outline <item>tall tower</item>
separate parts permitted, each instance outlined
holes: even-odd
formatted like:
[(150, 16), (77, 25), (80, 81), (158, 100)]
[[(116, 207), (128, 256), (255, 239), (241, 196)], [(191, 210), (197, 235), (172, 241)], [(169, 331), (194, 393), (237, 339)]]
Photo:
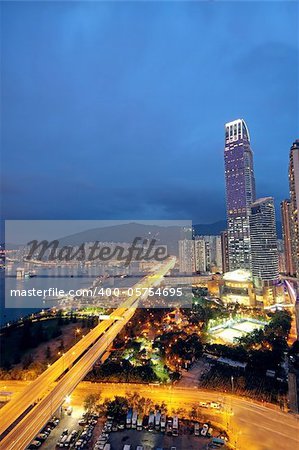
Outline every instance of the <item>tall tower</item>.
[(292, 254), (293, 258), (294, 270), (299, 278), (299, 138), (293, 144), (290, 150), (289, 173), (290, 200), (291, 222)]
[(276, 285), (279, 278), (277, 241), (276, 226), (274, 202), (272, 197), (260, 198), (251, 205), (250, 226), (251, 253), (252, 259), (252, 273), (254, 284), (257, 287)]
[(250, 249), (250, 243), (249, 220), (251, 204), (255, 201), (255, 183), (253, 165), (253, 154), (250, 145), (250, 138), (247, 126), (243, 119), (238, 119), (225, 124), (225, 147), (224, 154), (225, 168), (226, 194), (228, 234), (228, 249), (229, 269), (230, 271), (242, 268), (246, 269), (250, 269), (251, 264)]
[(195, 255), (195, 270), (198, 272), (206, 272), (207, 268), (206, 253), (206, 245), (205, 241), (202, 237), (196, 236), (194, 241)]
[(178, 241), (179, 247), (179, 269), (181, 273), (192, 274), (195, 270), (195, 264), (194, 245), (194, 241), (191, 239), (186, 239)]
[(291, 215), (290, 200), (286, 199), (281, 202), (281, 216), (282, 220), (283, 242), (284, 250), (285, 266), (285, 270), (288, 275), (294, 275), (295, 273), (293, 261), (292, 242), (292, 230)]
[(229, 271), (229, 267), (228, 250), (228, 235), (227, 230), (221, 232), (221, 242), (222, 262), (222, 272), (225, 273)]

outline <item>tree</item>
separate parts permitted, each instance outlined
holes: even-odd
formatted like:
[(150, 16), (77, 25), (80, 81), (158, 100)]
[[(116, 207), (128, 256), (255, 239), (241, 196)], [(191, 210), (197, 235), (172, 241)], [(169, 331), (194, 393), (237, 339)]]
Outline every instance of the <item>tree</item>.
[(125, 397), (119, 396), (115, 396), (114, 400), (111, 401), (107, 403), (106, 412), (106, 416), (111, 415), (118, 419), (125, 415), (126, 414), (129, 407), (128, 401)]
[(29, 355), (25, 355), (25, 357), (23, 359), (23, 365), (22, 363), (23, 369), (28, 369), (28, 368), (33, 362), (33, 358), (32, 354), (27, 354)]
[(193, 404), (190, 413), (190, 418), (194, 420), (198, 419), (199, 415), (199, 409), (197, 405), (195, 404)]
[(179, 372), (174, 372), (170, 374), (170, 378), (172, 382), (177, 381), (180, 379), (181, 375)]
[(60, 344), (58, 348), (61, 352), (62, 351), (64, 350), (64, 340), (62, 339), (60, 339)]
[(20, 341), (20, 346), (22, 350), (26, 350), (31, 347), (32, 347), (32, 338), (31, 327), (30, 322), (26, 321), (24, 324)]
[(86, 411), (90, 413), (91, 412), (96, 412), (99, 408), (99, 404), (101, 396), (100, 392), (96, 394), (89, 394), (85, 397), (84, 401), (83, 406), (85, 410)]
[(162, 414), (167, 414), (168, 408), (166, 402), (163, 401), (159, 406), (159, 408), (158, 408)]
[(36, 326), (35, 332), (34, 335), (34, 346), (36, 346), (40, 344), (42, 342), (43, 342), (48, 339), (47, 338), (46, 334), (45, 334), (43, 326), (41, 322), (38, 322)]
[(138, 406), (140, 402), (141, 397), (140, 396), (137, 392), (126, 392), (126, 394), (125, 394), (129, 404), (133, 409), (137, 409)]
[(51, 359), (51, 350), (49, 344), (46, 349), (46, 358), (47, 360)]
[(140, 397), (139, 402), (136, 408), (138, 412), (138, 413), (147, 414), (153, 409), (153, 402), (151, 399), (143, 397)]

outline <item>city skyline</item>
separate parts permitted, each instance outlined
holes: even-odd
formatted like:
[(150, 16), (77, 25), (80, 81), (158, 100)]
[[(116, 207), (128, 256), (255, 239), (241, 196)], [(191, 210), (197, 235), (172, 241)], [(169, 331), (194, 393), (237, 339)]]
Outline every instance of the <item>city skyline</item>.
[[(2, 5), (3, 39), (2, 88), (3, 94), (3, 173), (4, 216), (11, 219), (48, 218), (63, 219), (101, 218), (139, 218), (192, 219), (194, 223), (210, 223), (225, 218), (224, 182), (222, 152), (224, 123), (243, 116), (250, 130), (255, 159), (257, 186), (260, 196), (273, 195), (277, 204), (288, 195), (287, 171), (288, 149), (296, 137), (297, 108), (296, 97), (296, 44), (288, 22), (296, 21), (295, 4), (273, 4), (266, 24), (263, 19), (268, 5), (244, 4), (236, 14), (232, 4), (206, 4), (172, 5), (162, 4), (132, 5), (77, 4), (73, 9), (67, 4), (24, 4), (19, 7), (12, 3)], [(243, 29), (228, 26), (241, 13)], [(217, 37), (210, 31), (213, 25), (218, 27)], [(56, 95), (62, 89), (66, 96)], [(113, 167), (112, 181), (108, 174)], [(109, 25), (103, 24), (102, 15)], [(19, 34), (13, 31), (19, 26)]]
[(187, 1), (31, 2), (1, 1), (1, 122), (2, 220), (0, 224), (0, 450), (51, 450), (62, 448), (81, 450), (210, 450), (292, 450), (299, 447), (298, 423), (299, 405), (299, 160), (298, 111), (299, 41), (294, 38), (299, 20), (299, 8), (295, 1)]

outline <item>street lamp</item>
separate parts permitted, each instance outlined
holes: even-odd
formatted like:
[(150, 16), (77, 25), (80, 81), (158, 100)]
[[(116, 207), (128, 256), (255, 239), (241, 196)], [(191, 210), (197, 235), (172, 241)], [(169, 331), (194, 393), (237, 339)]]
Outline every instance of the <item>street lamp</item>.
[(75, 331), (75, 341), (76, 341), (78, 336), (81, 332), (81, 329), (77, 328)]

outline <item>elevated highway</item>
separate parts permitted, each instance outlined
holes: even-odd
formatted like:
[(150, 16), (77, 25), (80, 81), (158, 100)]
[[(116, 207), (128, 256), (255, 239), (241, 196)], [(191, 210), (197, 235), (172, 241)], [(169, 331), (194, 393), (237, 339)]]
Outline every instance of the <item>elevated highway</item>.
[[(35, 435), (43, 426), (57, 408), (62, 404), (64, 400), (84, 377), (92, 367), (96, 361), (105, 351), (121, 330), (133, 316), (138, 305), (140, 294), (136, 293), (131, 296), (106, 319), (98, 325), (67, 352), (34, 381), (27, 386), (24, 390), (0, 410), (0, 432), (1, 438), (0, 449), (19, 450), (26, 447)], [(133, 290), (138, 292), (137, 288), (148, 288), (158, 285), (175, 263), (175, 258), (171, 257), (157, 268), (155, 272), (145, 277), (134, 286)], [(53, 383), (58, 380), (57, 384), (53, 388)]]

